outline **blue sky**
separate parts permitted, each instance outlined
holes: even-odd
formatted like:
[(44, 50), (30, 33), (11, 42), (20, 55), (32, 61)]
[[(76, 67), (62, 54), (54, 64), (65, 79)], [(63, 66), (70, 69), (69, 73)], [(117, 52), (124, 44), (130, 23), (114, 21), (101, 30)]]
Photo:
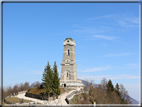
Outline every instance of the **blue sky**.
[(96, 84), (100, 83), (101, 79), (104, 77), (112, 80), (113, 85), (119, 84), (123, 84), (130, 96), (134, 98), (139, 101), (139, 85), (140, 81), (139, 72), (139, 9), (139, 3), (4, 3), (3, 6), (3, 83), (4, 87), (11, 85), (12, 86), (18, 83), (23, 83), (26, 81), (30, 82), (30, 84), (36, 81), (41, 82), (42, 75), (45, 65), (46, 67), (48, 60), (52, 67), (56, 60), (58, 68), (59, 76), (61, 72), (61, 64), (63, 56), (63, 42), (68, 36), (74, 39), (76, 44), (75, 51), (77, 66), (77, 73), (79, 79), (94, 79)]

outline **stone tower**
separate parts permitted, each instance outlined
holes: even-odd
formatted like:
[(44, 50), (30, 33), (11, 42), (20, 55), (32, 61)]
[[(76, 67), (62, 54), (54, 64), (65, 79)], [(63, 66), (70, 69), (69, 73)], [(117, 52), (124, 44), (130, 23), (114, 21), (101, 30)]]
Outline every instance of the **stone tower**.
[(63, 59), (61, 64), (62, 66), (61, 72), (60, 85), (64, 87), (69, 86), (75, 86), (79, 85), (81, 81), (77, 80), (77, 74), (76, 65), (77, 67), (75, 56), (75, 41), (71, 38), (66, 38), (63, 43), (64, 47), (63, 55)]

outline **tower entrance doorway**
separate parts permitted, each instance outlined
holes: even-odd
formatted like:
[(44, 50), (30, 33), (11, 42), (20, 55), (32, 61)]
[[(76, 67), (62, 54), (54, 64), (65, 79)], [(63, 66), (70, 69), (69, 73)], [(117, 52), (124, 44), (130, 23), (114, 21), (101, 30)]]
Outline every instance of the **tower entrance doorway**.
[(66, 84), (64, 84), (64, 87), (66, 87)]

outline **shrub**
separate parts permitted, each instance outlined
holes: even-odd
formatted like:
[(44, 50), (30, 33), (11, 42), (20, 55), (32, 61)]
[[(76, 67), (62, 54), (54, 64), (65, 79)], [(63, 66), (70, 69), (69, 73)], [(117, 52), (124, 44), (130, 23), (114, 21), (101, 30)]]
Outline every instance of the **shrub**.
[(31, 88), (29, 88), (27, 92), (30, 92)]
[(39, 83), (34, 86), (35, 87), (40, 88), (40, 83)]
[(19, 100), (20, 103), (24, 103), (24, 100), (22, 99)]
[(89, 102), (93, 103), (94, 102), (94, 98), (92, 96), (89, 98)]

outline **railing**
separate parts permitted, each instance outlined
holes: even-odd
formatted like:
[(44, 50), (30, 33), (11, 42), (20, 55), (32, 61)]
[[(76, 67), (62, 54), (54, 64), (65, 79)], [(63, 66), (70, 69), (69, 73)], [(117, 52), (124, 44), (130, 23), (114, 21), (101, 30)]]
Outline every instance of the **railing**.
[(72, 99), (74, 95), (76, 95), (82, 93), (88, 93), (86, 94), (90, 93), (87, 91), (82, 90), (78, 91), (74, 91), (65, 97), (69, 100)]

